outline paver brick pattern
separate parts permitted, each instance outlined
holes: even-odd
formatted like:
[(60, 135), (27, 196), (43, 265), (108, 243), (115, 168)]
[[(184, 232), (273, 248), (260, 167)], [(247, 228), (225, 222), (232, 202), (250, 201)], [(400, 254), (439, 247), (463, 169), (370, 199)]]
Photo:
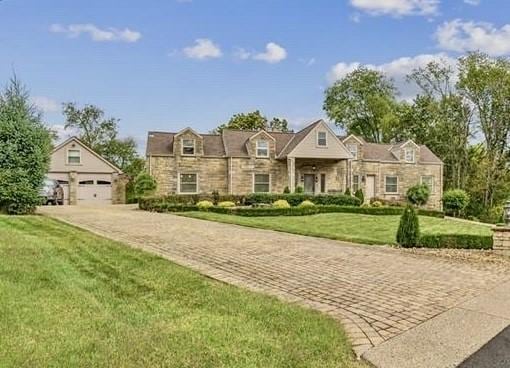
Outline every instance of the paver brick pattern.
[(130, 206), (88, 207), (67, 207), (43, 207), (42, 212), (105, 236), (160, 255), (218, 280), (266, 293), (322, 311), (341, 321), (351, 339), (355, 350), (360, 354), (368, 348), (379, 344), (510, 278), (510, 269), (504, 264), (487, 264), (419, 255), (388, 247), (355, 245), (348, 243), (211, 222), (164, 214), (142, 212)]

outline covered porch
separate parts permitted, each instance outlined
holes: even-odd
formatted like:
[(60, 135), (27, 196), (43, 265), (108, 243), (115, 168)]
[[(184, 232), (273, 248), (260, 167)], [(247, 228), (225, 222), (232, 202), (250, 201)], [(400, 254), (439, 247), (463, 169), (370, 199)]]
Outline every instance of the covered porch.
[(350, 186), (350, 167), (348, 159), (319, 158), (305, 158), (287, 157), (288, 186), (291, 192), (295, 192), (297, 187), (302, 187), (305, 193), (311, 194), (334, 193), (344, 192), (346, 188)]

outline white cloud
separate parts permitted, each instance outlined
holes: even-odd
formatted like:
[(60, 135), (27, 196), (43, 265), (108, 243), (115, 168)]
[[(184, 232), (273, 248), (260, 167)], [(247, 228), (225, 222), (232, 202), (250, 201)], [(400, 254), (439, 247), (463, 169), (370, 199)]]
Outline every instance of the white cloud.
[(251, 53), (243, 48), (237, 48), (234, 52), (234, 57), (240, 60), (245, 60), (249, 59), (252, 55)]
[(389, 62), (377, 65), (373, 64), (362, 64), (358, 62), (353, 62), (349, 63), (341, 62), (333, 66), (328, 75), (328, 80), (332, 83), (337, 80), (342, 78), (362, 65), (367, 68), (383, 72), (394, 81), (395, 85), (400, 93), (400, 98), (407, 100), (414, 98), (418, 90), (416, 86), (406, 81), (406, 77), (415, 69), (422, 67), (433, 61), (443, 61), (452, 67), (456, 66), (456, 59), (452, 58), (443, 52), (436, 54), (424, 54), (411, 57), (402, 57)]
[(500, 56), (510, 54), (510, 24), (507, 24), (498, 29), (493, 24), (480, 22), (464, 21), (457, 19), (451, 21), (443, 23), (438, 29), (436, 33), (436, 37), (439, 47), (445, 50), (461, 52), (475, 51), (479, 50), (494, 56)]
[(480, 4), (481, 0), (464, 0), (464, 3), (471, 5), (476, 6)]
[(359, 10), (372, 15), (389, 15), (393, 16), (422, 15), (433, 15), (437, 13), (440, 0), (350, 0), (351, 5)]
[(50, 28), (50, 32), (67, 34), (66, 35), (71, 38), (76, 38), (83, 34), (88, 34), (93, 41), (100, 42), (122, 42), (133, 43), (138, 41), (142, 36), (140, 32), (134, 31), (127, 28), (121, 29), (110, 27), (102, 29), (92, 24), (71, 24), (66, 26), (59, 24), (53, 24)]
[(259, 53), (253, 56), (253, 59), (263, 61), (269, 63), (279, 63), (287, 58), (287, 51), (283, 47), (273, 42), (271, 42), (266, 45), (266, 49), (264, 53)]
[(32, 96), (31, 99), (32, 103), (40, 110), (45, 113), (49, 113), (56, 112), (60, 110), (60, 107), (58, 102), (50, 98), (43, 96)]
[(218, 58), (223, 55), (220, 47), (215, 44), (209, 39), (197, 39), (194, 46), (190, 46), (183, 49), (184, 55), (189, 58), (203, 60), (211, 58)]

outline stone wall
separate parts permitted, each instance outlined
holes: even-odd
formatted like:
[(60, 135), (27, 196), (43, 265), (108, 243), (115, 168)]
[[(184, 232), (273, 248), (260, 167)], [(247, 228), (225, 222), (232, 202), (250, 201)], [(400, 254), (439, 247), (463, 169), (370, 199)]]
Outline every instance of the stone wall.
[(254, 174), (270, 174), (271, 188), (271, 192), (282, 193), (285, 187), (288, 186), (288, 177), (286, 161), (278, 161), (271, 158), (264, 159), (258, 158), (231, 158), (231, 163), (228, 168), (232, 170), (232, 180), (231, 185), (233, 194), (244, 194), (253, 192), (253, 186)]
[(321, 187), (321, 174), (326, 174), (325, 192), (344, 192), (347, 186), (347, 161), (345, 160), (338, 161), (330, 160), (308, 159), (296, 159), (296, 187), (299, 186), (304, 187), (304, 174), (314, 174), (316, 177), (315, 188), (315, 192), (319, 194)]
[(114, 173), (112, 176), (112, 204), (126, 204), (126, 186), (129, 180), (127, 176), (123, 174), (119, 175)]
[[(442, 187), (442, 166), (437, 164), (399, 163), (370, 162), (366, 161), (354, 160), (352, 163), (352, 175), (358, 175), (361, 177), (371, 175), (375, 175), (375, 197), (387, 200), (396, 200), (401, 201), (405, 200), (407, 190), (411, 187), (420, 183), (422, 176), (431, 176), (434, 178), (433, 189), (426, 207), (432, 209), (441, 209)], [(385, 188), (385, 176), (394, 175), (398, 177), (398, 194), (386, 193)], [(364, 193), (367, 193), (366, 182), (361, 182), (360, 185)]]
[(493, 247), (494, 251), (510, 255), (510, 228), (505, 226), (498, 226), (493, 228)]

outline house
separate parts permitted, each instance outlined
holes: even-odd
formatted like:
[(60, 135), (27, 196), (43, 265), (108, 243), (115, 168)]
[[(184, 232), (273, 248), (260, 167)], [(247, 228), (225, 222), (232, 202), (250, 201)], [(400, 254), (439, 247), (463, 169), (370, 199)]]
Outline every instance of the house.
[(125, 182), (123, 178), (121, 170), (88, 147), (77, 138), (72, 137), (59, 145), (53, 150), (51, 156), (50, 169), (47, 175), (50, 179), (55, 179), (61, 184), (64, 189), (64, 203), (72, 205), (83, 204), (111, 204), (124, 203), (125, 199)]
[(177, 133), (149, 132), (146, 151), (148, 171), (157, 181), (159, 194), (186, 194), (209, 193), (216, 191), (227, 194), (243, 194), (255, 192), (271, 192), (282, 193), (287, 186), (292, 192), (299, 185), (309, 194), (344, 192), (348, 187), (352, 191), (362, 189), (367, 200), (377, 197), (386, 200), (403, 200), (408, 188), (419, 183), (426, 183), (432, 189), (428, 207), (437, 209), (441, 208), (443, 177), (443, 162), (425, 146), (416, 144), (410, 140), (397, 144), (380, 144), (370, 143), (355, 135), (344, 137), (337, 136), (323, 119), (309, 125), (297, 133), (289, 133), (258, 131), (223, 130), (222, 134), (200, 134), (188, 127)]

